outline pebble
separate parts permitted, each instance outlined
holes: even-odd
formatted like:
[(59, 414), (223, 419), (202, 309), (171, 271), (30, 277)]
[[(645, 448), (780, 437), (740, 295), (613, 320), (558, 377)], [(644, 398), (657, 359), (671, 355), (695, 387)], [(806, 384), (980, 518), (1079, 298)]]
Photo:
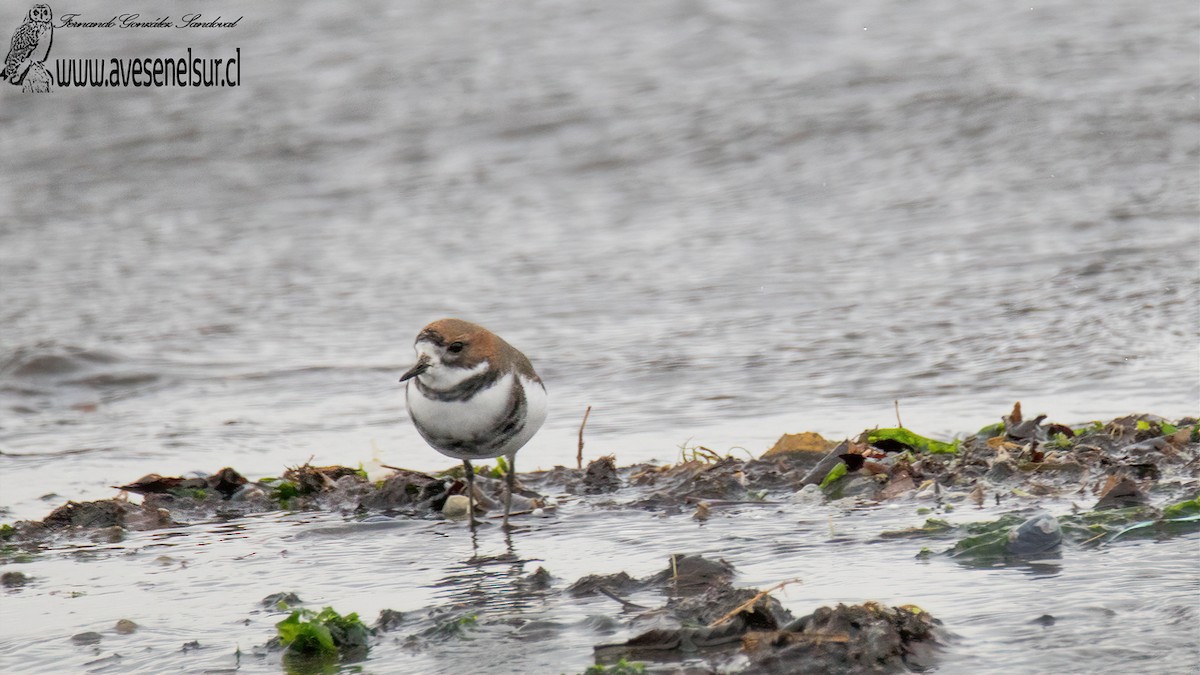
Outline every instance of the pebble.
[(446, 501), (442, 509), (442, 513), (447, 517), (451, 519), (462, 519), (468, 517), (469, 501), (467, 495), (451, 495)]

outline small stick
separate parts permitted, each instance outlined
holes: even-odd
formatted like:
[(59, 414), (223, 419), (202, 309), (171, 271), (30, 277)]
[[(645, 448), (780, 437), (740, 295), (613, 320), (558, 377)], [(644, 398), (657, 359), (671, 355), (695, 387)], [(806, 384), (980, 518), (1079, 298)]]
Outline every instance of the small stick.
[(758, 593), (749, 600), (735, 608), (725, 615), (711, 623), (707, 627), (715, 627), (733, 618), (743, 611), (752, 607), (760, 600), (771, 593), (793, 583), (802, 583), (801, 578), (795, 578), (786, 580)]
[(629, 601), (622, 598), (603, 586), (597, 586), (596, 591), (621, 604), (623, 610), (640, 609), (646, 609), (646, 607)]
[(898, 399), (894, 399), (895, 412), (897, 421), (898, 427), (905, 428), (901, 420), (899, 408), (899, 404)]
[(586, 410), (579, 429), (578, 438), (577, 465), (577, 469), (582, 469), (582, 461), (584, 445), (583, 435), (585, 426), (591, 411), (591, 406), (589, 405)]

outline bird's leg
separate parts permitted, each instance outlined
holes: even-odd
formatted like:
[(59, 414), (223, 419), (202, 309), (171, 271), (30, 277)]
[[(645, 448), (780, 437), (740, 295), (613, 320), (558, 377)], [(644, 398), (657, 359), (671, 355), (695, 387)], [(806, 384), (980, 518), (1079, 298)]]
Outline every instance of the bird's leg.
[(515, 453), (508, 455), (508, 470), (506, 476), (505, 510), (504, 515), (503, 525), (506, 530), (509, 526), (509, 515), (511, 510), (512, 496), (514, 490), (515, 480)]
[(468, 496), (468, 506), (469, 524), (472, 531), (476, 528), (474, 509), (474, 470), (469, 460), (463, 460), (464, 470)]

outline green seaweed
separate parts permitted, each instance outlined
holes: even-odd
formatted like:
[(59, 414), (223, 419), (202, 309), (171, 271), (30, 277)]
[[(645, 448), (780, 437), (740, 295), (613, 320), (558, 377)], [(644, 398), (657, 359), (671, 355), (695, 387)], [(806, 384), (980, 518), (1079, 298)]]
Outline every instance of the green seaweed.
[(282, 644), (291, 651), (302, 653), (327, 653), (334, 654), (338, 651), (328, 627), (311, 619), (301, 619), (306, 613), (312, 610), (298, 610), (276, 624), (277, 632)]
[(945, 552), (949, 557), (982, 561), (1005, 558), (1008, 554), (1009, 533), (1027, 519), (1019, 514), (1007, 514), (995, 520), (969, 523), (962, 525), (957, 529), (969, 535), (958, 540), (953, 547)]
[(6, 523), (1, 525), (0, 526), (0, 541), (7, 541), (17, 534), (17, 530), (10, 524)]
[(208, 494), (208, 490), (201, 488), (187, 488), (177, 487), (168, 491), (169, 494), (178, 498), (187, 499), (191, 499), (197, 501), (204, 501)]
[(1107, 543), (1122, 538), (1164, 538), (1200, 530), (1200, 495), (1197, 499), (1187, 500), (1165, 507), (1161, 513), (1149, 506), (1140, 506), (1089, 512), (1059, 517), (1065, 538), (1080, 544)]
[(21, 564), (33, 562), (41, 551), (37, 549), (31, 550), (14, 544), (5, 544), (0, 547), (0, 564)]
[(1009, 528), (967, 537), (958, 541), (948, 553), (951, 557), (958, 558), (985, 559), (1002, 558), (1006, 555), (1009, 536)]
[(1200, 531), (1200, 514), (1180, 518), (1162, 519), (1139, 522), (1113, 534), (1107, 541), (1111, 542), (1121, 538), (1165, 538), (1177, 535)]
[(300, 496), (300, 488), (296, 483), (285, 480), (280, 480), (273, 488), (271, 496), (272, 500), (280, 504), (281, 508), (286, 509), (290, 508), (291, 500)]
[(848, 468), (844, 462), (838, 462), (827, 474), (820, 484), (819, 487), (824, 490), (830, 485), (847, 474)]
[(1200, 514), (1200, 493), (1193, 499), (1187, 500), (1166, 506), (1163, 510), (1163, 518), (1170, 519), (1178, 518)]
[(1011, 528), (1021, 524), (1026, 518), (1018, 514), (1010, 513), (1004, 515), (993, 521), (978, 521), (964, 524), (960, 528), (969, 534), (975, 535), (988, 533), (1000, 530), (1007, 532)]
[(305, 655), (338, 655), (350, 650), (367, 650), (370, 631), (355, 612), (342, 616), (330, 607), (325, 607), (319, 612), (308, 609), (301, 609), (293, 612), (286, 618), (276, 624), (277, 632), (281, 642), (290, 653)]
[(881, 533), (879, 537), (887, 539), (904, 538), (930, 536), (935, 537), (949, 532), (955, 529), (955, 526), (944, 520), (935, 518), (928, 518), (922, 526), (900, 530), (886, 531)]
[[(490, 478), (499, 479), (504, 478), (507, 465), (503, 457), (497, 457), (497, 466), (493, 467), (486, 464), (473, 465), (472, 469), (475, 476), (482, 476)], [(458, 480), (465, 479), (465, 469), (462, 464), (458, 464), (435, 474), (436, 477), (452, 478)]]
[(505, 457), (501, 456), (496, 458), (496, 467), (493, 473), (495, 478), (500, 478), (506, 476), (509, 470), (508, 464)]
[(922, 450), (935, 454), (944, 454), (957, 453), (960, 441), (956, 439), (953, 443), (947, 443), (927, 438), (902, 427), (894, 428), (876, 429), (869, 432), (867, 438), (868, 443), (875, 444), (880, 441), (893, 441), (909, 448)]
[(993, 424), (982, 427), (976, 434), (976, 436), (982, 439), (988, 439), (1003, 435), (1007, 429), (1003, 422), (998, 422)]
[(1161, 435), (1169, 435), (1178, 431), (1179, 427), (1166, 422), (1152, 422), (1145, 420), (1137, 420), (1135, 426), (1135, 431), (1146, 431), (1155, 432)]
[(583, 671), (582, 675), (643, 675), (647, 672), (645, 664), (640, 662), (629, 662), (623, 656), (618, 662), (607, 666), (599, 664), (594, 665)]

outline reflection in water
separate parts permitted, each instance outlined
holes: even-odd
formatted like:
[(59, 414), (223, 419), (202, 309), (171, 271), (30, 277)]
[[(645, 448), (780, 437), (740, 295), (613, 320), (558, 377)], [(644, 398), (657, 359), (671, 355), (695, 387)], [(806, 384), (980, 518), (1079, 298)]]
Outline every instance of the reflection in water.
[(451, 605), (466, 611), (477, 612), (518, 614), (532, 606), (539, 594), (530, 594), (529, 584), (525, 582), (528, 563), (539, 562), (535, 559), (521, 559), (515, 548), (512, 532), (504, 532), (504, 551), (495, 554), (480, 553), (478, 547), (478, 532), (472, 532), (473, 553), (471, 557), (448, 568), (447, 573), (431, 586), (439, 590), (438, 595)]

